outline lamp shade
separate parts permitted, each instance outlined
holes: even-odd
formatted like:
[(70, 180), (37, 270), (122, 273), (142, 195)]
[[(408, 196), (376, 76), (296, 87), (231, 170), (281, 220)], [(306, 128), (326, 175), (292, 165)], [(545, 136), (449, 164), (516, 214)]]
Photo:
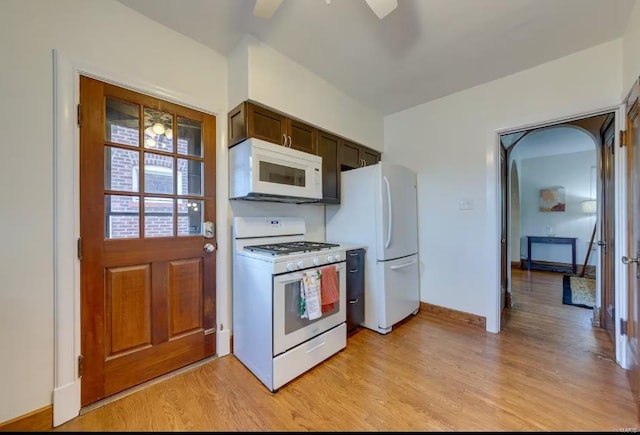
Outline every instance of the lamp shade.
[(586, 200), (581, 202), (581, 208), (583, 213), (591, 214), (595, 214), (597, 210), (597, 201), (595, 200)]

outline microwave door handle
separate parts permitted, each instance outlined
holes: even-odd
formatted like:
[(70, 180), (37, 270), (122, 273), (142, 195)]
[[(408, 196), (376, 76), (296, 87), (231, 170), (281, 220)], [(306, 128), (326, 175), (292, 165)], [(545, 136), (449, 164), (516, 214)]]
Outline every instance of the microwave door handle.
[(388, 220), (387, 239), (385, 243), (385, 248), (389, 248), (391, 242), (392, 220), (392, 202), (389, 183), (388, 178), (384, 175), (383, 179), (386, 185), (388, 209)]

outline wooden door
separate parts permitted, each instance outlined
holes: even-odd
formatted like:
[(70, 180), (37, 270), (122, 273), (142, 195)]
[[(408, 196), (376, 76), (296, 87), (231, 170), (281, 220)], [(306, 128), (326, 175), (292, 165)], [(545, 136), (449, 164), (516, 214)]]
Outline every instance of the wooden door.
[(247, 122), (248, 128), (247, 137), (254, 137), (284, 146), (287, 135), (287, 118), (282, 115), (251, 103), (247, 104)]
[(339, 204), (340, 200), (339, 192), (340, 170), (338, 163), (338, 154), (341, 141), (338, 137), (323, 131), (319, 131), (318, 136), (318, 141), (317, 154), (323, 158), (322, 169), (323, 176), (322, 180), (323, 194), (323, 203)]
[(296, 120), (288, 119), (288, 131), (290, 147), (297, 150), (313, 154), (316, 154), (317, 144), (317, 129), (312, 126)]
[(205, 252), (204, 246), (215, 249), (215, 236), (204, 222), (215, 219), (215, 117), (86, 77), (80, 77), (80, 155), (81, 311), (81, 343), (84, 367), (81, 382), (81, 402), (83, 406), (214, 354), (215, 350), (215, 252)]
[(640, 310), (640, 300), (639, 296), (640, 282), (640, 271), (638, 263), (638, 255), (640, 251), (640, 153), (637, 148), (640, 143), (640, 105), (639, 101), (640, 91), (640, 84), (637, 80), (626, 101), (627, 113), (627, 129), (626, 134), (627, 156), (627, 212), (628, 256), (633, 261), (627, 262), (628, 284), (628, 300), (627, 329), (629, 348), (629, 356), (630, 366), (627, 372), (632, 392), (637, 405), (640, 405), (640, 372), (639, 349), (639, 327), (638, 323)]
[(602, 326), (606, 330), (615, 347), (615, 289), (614, 266), (615, 239), (614, 224), (615, 205), (614, 176), (615, 125), (613, 113), (602, 126), (601, 133), (600, 161), (601, 200), (600, 239), (598, 243), (600, 247), (600, 273), (602, 299), (600, 304), (602, 308), (600, 320)]

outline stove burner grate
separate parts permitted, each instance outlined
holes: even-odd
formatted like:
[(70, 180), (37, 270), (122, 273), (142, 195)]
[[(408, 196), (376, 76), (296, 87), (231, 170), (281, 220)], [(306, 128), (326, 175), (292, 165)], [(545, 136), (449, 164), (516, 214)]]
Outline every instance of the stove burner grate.
[(317, 251), (340, 246), (337, 244), (318, 242), (300, 241), (298, 242), (291, 242), (272, 244), (245, 246), (245, 249), (255, 252), (262, 252), (274, 255), (280, 255), (293, 253)]

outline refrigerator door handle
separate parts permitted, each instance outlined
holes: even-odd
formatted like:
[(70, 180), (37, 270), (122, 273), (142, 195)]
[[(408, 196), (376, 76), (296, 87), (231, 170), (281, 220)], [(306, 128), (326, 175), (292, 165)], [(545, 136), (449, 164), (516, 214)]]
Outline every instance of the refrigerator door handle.
[(389, 181), (387, 177), (383, 176), (384, 181), (386, 186), (388, 203), (388, 222), (387, 239), (385, 243), (385, 248), (389, 247), (391, 242), (392, 220), (392, 204)]
[(404, 268), (412, 265), (416, 263), (416, 260), (415, 260), (410, 261), (410, 262), (399, 265), (395, 265), (390, 267), (391, 270), (396, 270)]

